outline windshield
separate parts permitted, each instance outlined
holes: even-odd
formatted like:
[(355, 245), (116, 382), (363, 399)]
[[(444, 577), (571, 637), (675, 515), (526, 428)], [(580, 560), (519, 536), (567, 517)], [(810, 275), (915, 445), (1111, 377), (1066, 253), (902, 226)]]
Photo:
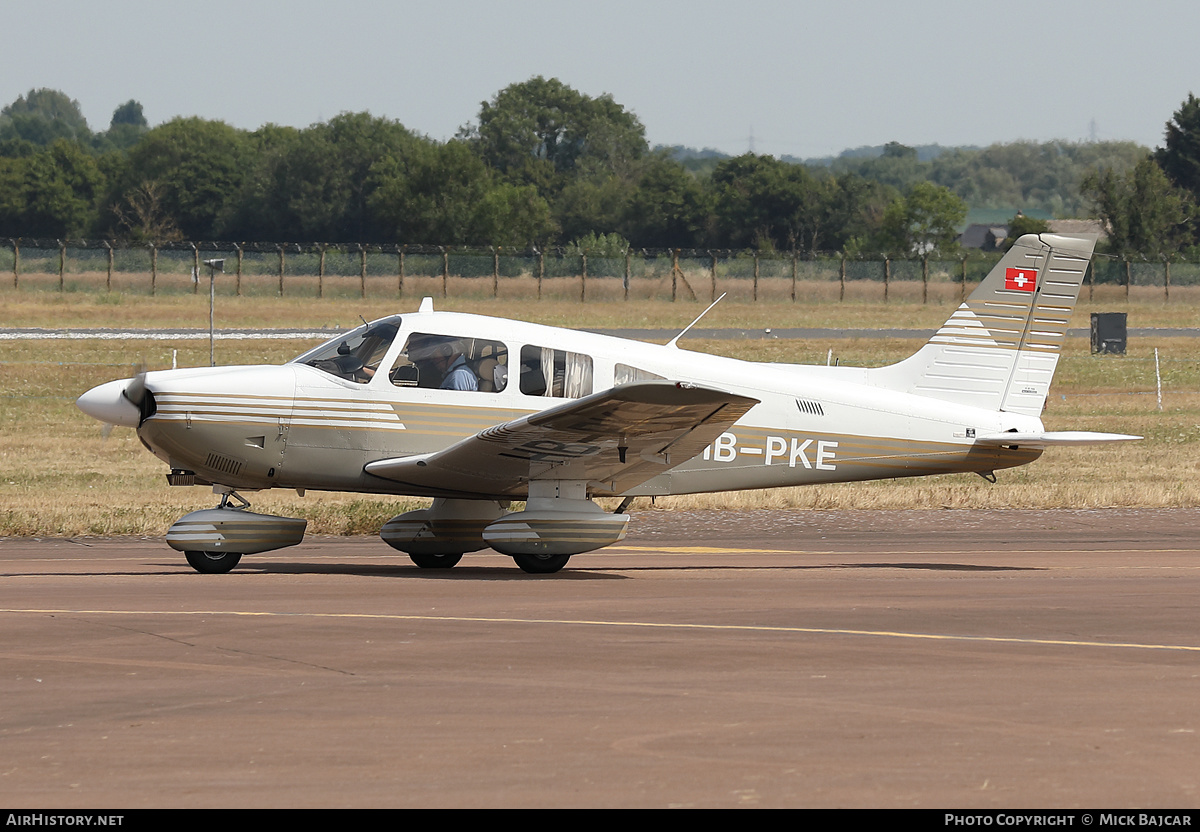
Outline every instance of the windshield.
[(359, 383), (366, 383), (373, 377), (382, 359), (398, 333), (401, 317), (397, 315), (375, 321), (338, 336), (299, 356), (290, 362), (308, 365), (341, 378)]

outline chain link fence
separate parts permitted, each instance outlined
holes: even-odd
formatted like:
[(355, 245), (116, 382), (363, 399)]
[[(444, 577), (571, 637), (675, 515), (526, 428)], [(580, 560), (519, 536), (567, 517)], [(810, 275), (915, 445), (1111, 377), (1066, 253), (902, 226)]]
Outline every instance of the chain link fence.
[[(476, 297), (596, 300), (711, 300), (723, 293), (741, 301), (800, 302), (891, 301), (938, 303), (963, 299), (996, 263), (1001, 254), (973, 252), (957, 259), (852, 259), (839, 254), (808, 255), (720, 250), (629, 250), (615, 253), (555, 248), (546, 250), (436, 246), (396, 246), (270, 243), (186, 242), (135, 245), (106, 241), (72, 241), (17, 239), (0, 248), (0, 274), (10, 274), (12, 289), (168, 295), (206, 292), (207, 260), (224, 260), (217, 286), (222, 295), (323, 297)], [(1089, 301), (1100, 291), (1112, 295), (1170, 298), (1200, 284), (1200, 262), (1096, 256), (1084, 284)]]

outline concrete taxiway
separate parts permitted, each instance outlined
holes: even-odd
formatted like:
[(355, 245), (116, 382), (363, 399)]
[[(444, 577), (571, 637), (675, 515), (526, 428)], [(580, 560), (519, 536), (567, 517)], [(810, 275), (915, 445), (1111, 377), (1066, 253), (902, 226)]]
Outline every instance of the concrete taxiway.
[(1195, 808), (1200, 800), (1200, 509), (1180, 510), (638, 513), (622, 545), (578, 557), (557, 576), (527, 576), (495, 553), (470, 554), (453, 571), (421, 571), (376, 539), (313, 538), (292, 549), (249, 557), (231, 575), (199, 576), (159, 540), (0, 540), (0, 806), (23, 808), (462, 806), (775, 806)]

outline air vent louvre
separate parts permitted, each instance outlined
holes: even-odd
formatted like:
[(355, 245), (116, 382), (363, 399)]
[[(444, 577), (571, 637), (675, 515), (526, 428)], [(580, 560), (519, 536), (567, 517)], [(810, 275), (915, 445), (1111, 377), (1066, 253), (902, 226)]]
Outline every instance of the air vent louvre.
[(240, 471), (243, 463), (239, 460), (219, 454), (215, 452), (210, 452), (206, 461), (206, 466), (214, 470), (227, 475), (237, 475)]

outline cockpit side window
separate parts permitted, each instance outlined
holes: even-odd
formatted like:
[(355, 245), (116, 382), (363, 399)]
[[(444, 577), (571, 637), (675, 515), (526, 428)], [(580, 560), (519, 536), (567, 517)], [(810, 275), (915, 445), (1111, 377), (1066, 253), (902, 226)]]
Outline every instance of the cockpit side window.
[(506, 389), (508, 377), (508, 350), (502, 342), (462, 336), (414, 333), (408, 337), (389, 374), (392, 383), (398, 386), (495, 393)]
[(373, 378), (386, 353), (398, 334), (400, 316), (391, 316), (359, 327), (346, 334), (333, 339), (293, 360), (294, 363), (301, 363), (353, 382), (364, 384)]
[(525, 345), (521, 351), (521, 367), (520, 388), (522, 393), (533, 396), (551, 396), (565, 398), (580, 398), (591, 394), (593, 387), (593, 364), (591, 356), (587, 355), (531, 345)]

